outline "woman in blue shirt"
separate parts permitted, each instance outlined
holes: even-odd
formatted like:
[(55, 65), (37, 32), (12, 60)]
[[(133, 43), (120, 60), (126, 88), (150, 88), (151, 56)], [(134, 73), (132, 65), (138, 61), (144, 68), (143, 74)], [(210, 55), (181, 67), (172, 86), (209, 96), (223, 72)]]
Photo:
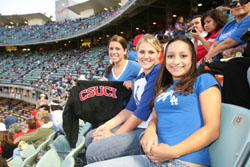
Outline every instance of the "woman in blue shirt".
[(177, 19), (176, 23), (175, 24), (175, 33), (178, 34), (185, 36), (185, 32), (186, 28), (184, 22), (184, 18), (181, 16), (180, 15)]
[(108, 51), (110, 59), (112, 63), (113, 64), (109, 65), (107, 69), (106, 69), (102, 80), (113, 81), (124, 81), (124, 86), (128, 88), (133, 89), (133, 83), (135, 79), (138, 75), (141, 69), (141, 67), (137, 62), (130, 60), (128, 60), (127, 51), (127, 45), (126, 40), (121, 36), (115, 35), (110, 39), (109, 44), (109, 46)]
[(153, 106), (152, 119), (147, 128), (141, 141), (142, 147), (146, 155), (140, 155), (123, 157), (105, 161), (89, 165), (88, 167), (95, 167), (100, 166), (105, 167), (109, 166), (130, 167), (146, 167), (167, 166), (202, 167), (210, 165), (209, 158), (208, 145), (218, 138), (220, 126), (221, 96), (218, 83), (212, 75), (208, 74), (199, 75), (196, 68), (196, 53), (193, 44), (188, 38), (180, 36), (170, 40), (166, 48), (166, 53), (154, 89), (156, 95), (153, 100)]
[(152, 109), (149, 104), (154, 96), (153, 88), (160, 69), (159, 61), (159, 57), (161, 49), (159, 41), (151, 35), (145, 34), (139, 41), (136, 48), (138, 59), (138, 61), (142, 68), (142, 73), (137, 77), (135, 82), (133, 91), (129, 102), (125, 109), (124, 109), (117, 115), (96, 129), (89, 132), (86, 137), (85, 144), (87, 148), (86, 155), (87, 162), (90, 163), (96, 162), (123, 156), (141, 154), (140, 139), (151, 118)]

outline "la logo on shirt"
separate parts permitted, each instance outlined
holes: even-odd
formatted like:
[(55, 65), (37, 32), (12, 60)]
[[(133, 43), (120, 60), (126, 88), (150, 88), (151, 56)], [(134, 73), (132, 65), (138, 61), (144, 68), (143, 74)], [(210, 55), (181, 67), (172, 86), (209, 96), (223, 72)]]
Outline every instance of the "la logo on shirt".
[(178, 99), (175, 95), (175, 91), (173, 90), (170, 91), (164, 92), (158, 96), (156, 101), (158, 102), (162, 100), (164, 103), (168, 97), (169, 95), (170, 97), (170, 101), (171, 105), (178, 105)]

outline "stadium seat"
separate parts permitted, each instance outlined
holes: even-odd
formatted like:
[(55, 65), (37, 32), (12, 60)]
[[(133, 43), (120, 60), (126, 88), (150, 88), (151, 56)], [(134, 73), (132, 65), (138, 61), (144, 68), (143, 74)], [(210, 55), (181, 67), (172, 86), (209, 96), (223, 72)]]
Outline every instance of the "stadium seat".
[(82, 152), (81, 151), (84, 146), (85, 142), (85, 137), (84, 136), (80, 136), (79, 138), (78, 136), (78, 140), (75, 148), (73, 149), (72, 150), (67, 156), (66, 159), (68, 157), (72, 157), (76, 158), (76, 156), (80, 153), (78, 152)]
[(92, 125), (91, 123), (87, 122), (86, 122), (83, 127), (82, 127), (80, 131), (79, 136), (83, 136), (91, 129)]
[(25, 159), (22, 164), (21, 167), (34, 166), (35, 162), (36, 164), (38, 154), (39, 152), (38, 148), (34, 153)]
[(211, 167), (247, 167), (246, 162), (250, 163), (250, 110), (235, 105), (227, 104), (222, 104), (221, 118), (221, 122), (220, 137), (213, 143), (209, 146), (211, 165)]
[(57, 153), (54, 149), (50, 149), (49, 151), (45, 153), (43, 157), (40, 159), (36, 165), (36, 167), (61, 167), (61, 160)]
[(23, 161), (21, 157), (19, 156), (16, 157), (12, 159), (12, 160), (8, 162), (11, 166), (12, 164), (12, 167), (20, 167), (22, 165)]
[(75, 165), (75, 161), (73, 157), (66, 157), (68, 158), (64, 158), (66, 159), (62, 162), (61, 167), (74, 167)]
[(58, 153), (62, 160), (63, 159), (64, 159), (68, 153), (72, 150), (65, 136), (63, 135), (58, 136), (53, 142), (52, 141), (51, 148), (53, 148)]
[(22, 154), (20, 154), (23, 159), (27, 158), (28, 157), (34, 153), (36, 152), (36, 148), (31, 144), (27, 146), (21, 153)]

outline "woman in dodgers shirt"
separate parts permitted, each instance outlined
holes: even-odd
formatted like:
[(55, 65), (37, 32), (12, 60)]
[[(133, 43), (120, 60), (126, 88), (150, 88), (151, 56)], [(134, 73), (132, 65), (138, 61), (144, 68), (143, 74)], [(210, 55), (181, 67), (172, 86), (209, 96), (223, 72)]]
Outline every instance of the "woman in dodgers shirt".
[(165, 167), (169, 166), (174, 167), (189, 167), (202, 167), (210, 165), (209, 156), (208, 145), (218, 138), (219, 134), (220, 124), (221, 96), (218, 83), (212, 75), (206, 74), (199, 75), (195, 66), (196, 60), (195, 50), (191, 41), (185, 37), (176, 37), (167, 44), (166, 52), (159, 75), (154, 88), (156, 94), (153, 102), (154, 106), (152, 114), (152, 119), (141, 141), (143, 149), (146, 155), (127, 156), (89, 165), (88, 167), (94, 167), (99, 166), (104, 167), (113, 166), (126, 167), (124, 166), (135, 167)]
[(136, 48), (138, 59), (138, 61), (142, 68), (142, 73), (137, 77), (135, 82), (133, 91), (129, 102), (125, 108), (117, 115), (96, 129), (89, 132), (86, 137), (85, 144), (87, 148), (86, 155), (87, 162), (90, 163), (96, 162), (128, 155), (136, 155), (142, 153), (140, 143), (140, 139), (144, 131), (147, 127), (149, 122), (151, 119), (152, 108), (150, 106), (151, 101), (154, 97), (154, 93), (153, 88), (157, 78), (160, 68), (159, 61), (159, 57), (161, 49), (159, 41), (151, 35), (145, 34), (139, 41)]

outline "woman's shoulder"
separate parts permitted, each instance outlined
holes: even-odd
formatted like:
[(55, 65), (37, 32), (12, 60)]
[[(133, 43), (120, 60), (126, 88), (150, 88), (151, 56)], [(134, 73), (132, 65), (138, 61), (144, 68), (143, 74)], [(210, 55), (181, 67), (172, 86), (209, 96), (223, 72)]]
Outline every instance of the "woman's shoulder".
[(200, 75), (196, 78), (195, 83), (195, 89), (202, 91), (208, 88), (216, 85), (217, 86), (220, 88), (220, 86), (218, 82), (214, 76), (209, 73), (205, 73)]
[(212, 74), (208, 73), (202, 73), (204, 74), (200, 74), (196, 79), (196, 82), (210, 80), (216, 80), (214, 76)]

